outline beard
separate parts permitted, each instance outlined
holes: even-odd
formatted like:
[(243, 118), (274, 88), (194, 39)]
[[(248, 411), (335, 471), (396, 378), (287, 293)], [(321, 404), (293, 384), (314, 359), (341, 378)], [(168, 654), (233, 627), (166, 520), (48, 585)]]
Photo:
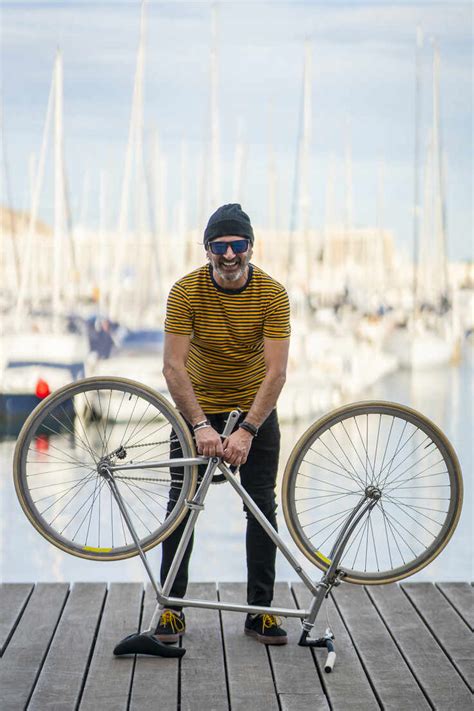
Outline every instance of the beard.
[(212, 265), (214, 270), (221, 279), (228, 282), (234, 282), (239, 280), (245, 272), (249, 263), (251, 256), (251, 251), (250, 249), (244, 254), (235, 255), (234, 259), (237, 260), (237, 265), (235, 270), (228, 272), (223, 265), (235, 260), (225, 260), (219, 257), (212, 260)]

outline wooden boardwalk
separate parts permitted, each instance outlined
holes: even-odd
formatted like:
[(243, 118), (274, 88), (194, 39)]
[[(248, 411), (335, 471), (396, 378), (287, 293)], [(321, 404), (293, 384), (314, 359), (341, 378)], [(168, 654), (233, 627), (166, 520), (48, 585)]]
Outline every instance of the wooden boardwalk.
[[(180, 660), (159, 658), (114, 658), (111, 651), (118, 640), (148, 623), (154, 603), (150, 590), (137, 583), (104, 584), (98, 583), (1, 584), (0, 588), (0, 708), (4, 711), (30, 710), (147, 711), (151, 709), (193, 711), (309, 711), (315, 709), (351, 710), (392, 709), (397, 711), (431, 709), (463, 711), (471, 708), (474, 679), (473, 626), (474, 622), (473, 587), (467, 583), (412, 583), (376, 587), (341, 585), (328, 602), (327, 612), (336, 637), (337, 662), (333, 674), (325, 674), (321, 667), (327, 652), (297, 647), (301, 623), (295, 618), (284, 621), (291, 640), (286, 647), (268, 648), (243, 635), (243, 615), (236, 613), (187, 609), (186, 655)], [(245, 598), (245, 585), (225, 583), (190, 585), (192, 596), (243, 602)], [(308, 604), (309, 596), (303, 585), (278, 583), (274, 604), (286, 607)], [(318, 626), (318, 635), (326, 626), (326, 613), (323, 607)]]

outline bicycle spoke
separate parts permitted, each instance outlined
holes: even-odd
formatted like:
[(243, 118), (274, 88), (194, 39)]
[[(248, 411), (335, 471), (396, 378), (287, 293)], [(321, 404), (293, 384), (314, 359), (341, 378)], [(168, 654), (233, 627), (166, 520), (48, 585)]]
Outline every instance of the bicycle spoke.
[[(88, 523), (84, 545), (87, 545), (88, 541), (89, 533), (91, 524), (93, 508), (97, 497), (96, 492), (99, 485), (99, 496), (101, 488), (104, 483), (104, 479), (101, 480), (100, 485), (97, 478), (95, 486), (93, 500), (90, 509)], [(75, 536), (73, 536), (73, 540), (75, 540)]]
[[(133, 406), (131, 414), (130, 414), (126, 428), (122, 436), (121, 443), (120, 441), (120, 446), (123, 446), (124, 441), (126, 440), (126, 436), (128, 432), (128, 429), (133, 418), (136, 407), (138, 403), (138, 395), (135, 395), (135, 402)], [(129, 401), (129, 403), (132, 398), (132, 396), (130, 393)]]
[[(316, 505), (309, 508), (310, 509), (299, 510), (299, 515), (303, 515), (311, 511), (327, 506), (327, 502), (324, 502), (326, 503)], [(348, 495), (344, 494), (336, 498), (330, 503), (333, 503), (336, 501), (346, 497)]]
[[(53, 502), (45, 509), (38, 514), (43, 517), (46, 512), (54, 505), (58, 503), (58, 501), (62, 500), (67, 494), (75, 489), (80, 483), (90, 481), (93, 477), (94, 472), (92, 471), (87, 474), (75, 484), (69, 488), (68, 492), (60, 496), (57, 500)], [(37, 501), (32, 502), (36, 505)]]
[(162, 501), (157, 500), (155, 497), (159, 497), (159, 499), (163, 499), (167, 504), (168, 500), (168, 495), (163, 495), (158, 492), (154, 492), (144, 487), (140, 486), (135, 482), (128, 479), (129, 483), (133, 486), (137, 487), (141, 491), (148, 494), (153, 503), (159, 506), (164, 509), (166, 509), (166, 505), (163, 504)]
[[(395, 506), (406, 516), (412, 520), (419, 526), (424, 529), (427, 533), (435, 539), (436, 535), (422, 524), (421, 524), (419, 520), (410, 514), (406, 511), (403, 510), (402, 507), (395, 503), (396, 502), (391, 501), (390, 503), (394, 506)], [(438, 523), (438, 524), (441, 529), (442, 525), (443, 524)]]
[(376, 469), (377, 456), (379, 439), (381, 426), (382, 415), (380, 413), (379, 415), (379, 421), (378, 425), (376, 441), (374, 459), (374, 469)]
[[(65, 510), (73, 500), (73, 499), (77, 497), (84, 487), (93, 480), (93, 476), (86, 479), (86, 480), (79, 490), (75, 492), (73, 496), (64, 506), (54, 517), (49, 523), (50, 527), (54, 522)], [(73, 519), (77, 515), (82, 508), (89, 499), (91, 494), (82, 505), (80, 509), (74, 514)], [(64, 531), (68, 524), (61, 530), (60, 534), (61, 536)]]
[[(339, 489), (339, 491), (344, 491), (348, 494), (355, 494), (359, 492), (352, 491), (349, 489), (344, 489), (344, 487), (340, 486), (337, 484), (331, 484), (332, 488), (335, 489)], [(306, 491), (317, 491), (317, 487), (301, 486), (296, 487), (299, 489), (306, 489)], [(309, 477), (314, 481), (318, 482), (321, 484), (328, 484), (328, 482), (320, 479), (316, 479), (316, 477)]]
[[(345, 452), (340, 444), (338, 439), (335, 436), (331, 428), (329, 432), (335, 441), (342, 453), (345, 457), (349, 463), (354, 472), (356, 479), (360, 482), (361, 486), (365, 488), (364, 482), (359, 475)], [(331, 451), (323, 441), (321, 438), (321, 443), (331, 452)], [(351, 473), (341, 465), (340, 466), (349, 474)], [(336, 459), (339, 463), (339, 459), (334, 455)]]
[[(403, 506), (408, 507), (414, 509), (418, 511), (429, 511), (442, 514), (444, 515), (448, 513), (448, 511), (427, 507), (422, 506), (418, 506), (414, 504), (400, 504)], [(390, 496), (385, 497), (390, 500), (394, 500), (400, 502), (400, 500), (398, 497)], [(420, 514), (423, 515), (427, 514)]]
[[(422, 475), (424, 471), (429, 471), (429, 469), (433, 467), (428, 467), (421, 472), (399, 482), (399, 486), (402, 484), (412, 481), (416, 479), (417, 480), (435, 477), (433, 476), (448, 475), (449, 477), (449, 473), (446, 469), (441, 472), (436, 472), (432, 474), (426, 475)], [(392, 482), (388, 489), (384, 489), (384, 494), (392, 490), (395, 490), (399, 487), (394, 487)], [(439, 461), (431, 466), (435, 466), (441, 462)]]
[[(397, 444), (395, 448), (395, 452), (392, 457), (387, 463), (383, 469), (381, 469), (377, 478), (377, 486), (383, 487), (383, 484), (379, 484), (381, 475), (386, 467), (388, 466), (389, 468), (388, 472), (390, 473), (392, 465), (398, 453), (403, 449), (407, 442), (399, 449), (400, 442), (404, 434), (406, 428), (409, 422), (405, 422), (401, 433), (400, 434)], [(416, 432), (416, 430), (410, 435), (413, 436)]]
[[(372, 471), (373, 476), (375, 477), (375, 473), (369, 458), (368, 449), (367, 450), (368, 444), (364, 444), (364, 442), (356, 417), (353, 417), (361, 442), (363, 447), (366, 455), (366, 463), (364, 468), (366, 475), (366, 480), (365, 484), (368, 485), (367, 475), (368, 475), (367, 465), (370, 464)], [(367, 432), (367, 440), (368, 438), (368, 430)], [(367, 425), (368, 428), (368, 422)]]
[(371, 532), (372, 540), (373, 547), (375, 556), (377, 571), (378, 572), (380, 572), (379, 559), (378, 561), (377, 549), (376, 545), (374, 532), (372, 522), (369, 518), (369, 524)]
[[(138, 487), (133, 482), (127, 481), (126, 484), (129, 489), (135, 496), (138, 500), (148, 511), (152, 516), (159, 524), (160, 525), (162, 524), (162, 520), (158, 518), (155, 514), (148, 506), (140, 497), (136, 491), (133, 489)], [(130, 487), (134, 487), (134, 488), (130, 488)], [(142, 492), (141, 488), (140, 491)]]
[[(83, 469), (85, 465), (81, 464), (77, 464), (66, 468), (62, 467), (54, 470), (50, 470), (32, 473), (27, 473), (27, 477), (42, 476), (49, 474), (56, 474), (74, 470), (75, 469)], [(27, 463), (37, 464), (40, 462), (33, 462), (29, 460), (26, 460)], [(36, 487), (29, 487), (30, 491)]]
[(393, 514), (389, 514), (387, 510), (385, 510), (388, 519), (393, 527), (397, 532), (399, 536), (405, 544), (410, 550), (414, 557), (416, 557), (416, 553), (407, 542), (397, 528), (399, 526), (415, 539), (423, 548), (424, 545), (419, 539), (397, 520)]
[[(399, 477), (403, 476), (406, 473), (420, 462), (422, 461), (432, 454), (432, 452), (427, 452), (423, 457), (412, 464), (411, 466), (406, 469), (394, 480), (386, 482), (388, 486), (392, 486), (395, 482), (399, 480)], [(430, 466), (434, 466), (436, 465), (432, 465)], [(430, 467), (426, 468), (429, 469)], [(413, 454), (415, 450), (414, 449)]]
[[(133, 514), (133, 516), (139, 520), (143, 527), (147, 530), (150, 535), (152, 532), (148, 527), (143, 521), (141, 517), (132, 506), (129, 500), (127, 502), (127, 508), (129, 508)], [(134, 494), (133, 490), (129, 487), (126, 481), (124, 481), (125, 486), (127, 487), (132, 494)], [(136, 498), (140, 501), (136, 495), (135, 493)]]
[[(388, 481), (389, 474), (391, 474), (408, 459), (425, 443), (428, 438), (427, 436), (411, 453), (407, 455), (392, 471), (391, 466), (383, 482), (380, 486), (382, 489)], [(419, 460), (406, 469), (402, 474), (404, 474), (425, 458), (431, 455), (431, 452), (428, 452)]]
[[(325, 468), (315, 462), (303, 459), (304, 462), (311, 464), (311, 465), (325, 470), (347, 479), (353, 482), (358, 484), (362, 490), (360, 477), (355, 478), (347, 469), (343, 468), (343, 471), (346, 472), (346, 475), (340, 473), (340, 472)], [(338, 466), (342, 469), (341, 465), (311, 447), (307, 450), (310, 451), (326, 460), (337, 467)]]
[(363, 490), (360, 486), (358, 481), (353, 477), (349, 477), (344, 475), (339, 472), (332, 470), (310, 461), (311, 460), (303, 459), (302, 462), (310, 465), (315, 468), (320, 469), (339, 476), (352, 482), (359, 485), (359, 490)]

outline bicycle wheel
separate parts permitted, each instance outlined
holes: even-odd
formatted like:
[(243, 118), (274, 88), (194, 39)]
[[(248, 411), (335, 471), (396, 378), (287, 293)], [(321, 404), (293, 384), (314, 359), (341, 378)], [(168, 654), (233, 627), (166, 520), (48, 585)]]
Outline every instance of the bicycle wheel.
[[(31, 414), (21, 430), (14, 454), (14, 483), (21, 506), (32, 524), (47, 540), (62, 550), (79, 557), (98, 560), (116, 560), (135, 556), (138, 551), (105, 478), (98, 473), (99, 464), (107, 459), (114, 465), (166, 460), (179, 445), (185, 458), (195, 456), (193, 440), (183, 418), (162, 396), (146, 386), (122, 378), (96, 377), (78, 381), (59, 389), (42, 402)], [(196, 487), (197, 466), (183, 466), (170, 468), (143, 469), (114, 472), (114, 477), (143, 549), (147, 550), (163, 540), (175, 529), (186, 514), (185, 499), (191, 498)], [(166, 512), (171, 482), (180, 489), (174, 509), (167, 517)]]
[(454, 532), (462, 508), (462, 481), (459, 462), (452, 446), (437, 426), (415, 410), (394, 403), (373, 401), (356, 403), (339, 408), (318, 420), (303, 435), (293, 449), (284, 472), (282, 495), (285, 520), (294, 541), (307, 558), (322, 570), (327, 570), (335, 541), (345, 522), (370, 485), (380, 490), (380, 497), (375, 506), (358, 524), (345, 549), (339, 565), (349, 583), (372, 584), (394, 582), (415, 573), (431, 562), (443, 549)]

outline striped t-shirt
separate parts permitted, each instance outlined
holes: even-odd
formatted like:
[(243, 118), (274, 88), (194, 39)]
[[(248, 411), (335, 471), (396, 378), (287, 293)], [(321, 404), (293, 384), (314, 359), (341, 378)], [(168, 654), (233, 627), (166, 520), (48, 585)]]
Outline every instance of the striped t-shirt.
[(211, 265), (202, 266), (177, 281), (172, 287), (168, 299), (164, 332), (191, 336), (190, 349), (186, 367), (198, 401), (205, 413), (227, 412), (237, 407), (248, 412), (265, 374), (263, 338), (286, 339), (290, 337), (289, 304), (287, 292), (283, 286), (259, 268), (250, 263), (247, 283), (239, 289), (232, 290), (220, 287), (214, 279)]

